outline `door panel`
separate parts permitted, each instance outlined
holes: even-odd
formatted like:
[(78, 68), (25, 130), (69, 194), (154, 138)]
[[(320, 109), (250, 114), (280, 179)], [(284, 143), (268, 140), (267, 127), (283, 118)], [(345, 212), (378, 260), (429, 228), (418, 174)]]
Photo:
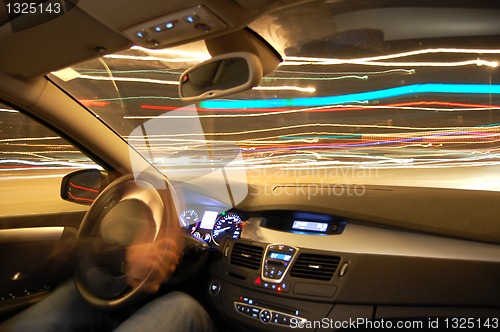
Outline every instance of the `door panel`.
[(42, 298), (60, 283), (72, 276), (72, 266), (71, 249), (75, 242), (78, 229), (88, 207), (65, 201), (60, 197), (61, 180), (67, 174), (79, 169), (101, 168), (90, 159), (59, 135), (33, 119), (12, 108), (0, 103), (0, 295), (0, 319), (9, 315), (19, 309)]

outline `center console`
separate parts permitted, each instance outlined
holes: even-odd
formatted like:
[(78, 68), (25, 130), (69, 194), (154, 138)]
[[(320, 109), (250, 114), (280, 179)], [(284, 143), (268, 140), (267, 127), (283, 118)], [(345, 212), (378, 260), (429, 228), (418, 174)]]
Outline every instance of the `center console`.
[(211, 265), (211, 278), (209, 288), (210, 299), (223, 316), (240, 330), (253, 330), (257, 324), (259, 331), (287, 331), (295, 327), (304, 327), (305, 322), (324, 319), (331, 313), (336, 292), (342, 285), (340, 271), (347, 272), (348, 260), (328, 252), (303, 249), (280, 243), (267, 244), (246, 240), (226, 239), (221, 245), (221, 255)]

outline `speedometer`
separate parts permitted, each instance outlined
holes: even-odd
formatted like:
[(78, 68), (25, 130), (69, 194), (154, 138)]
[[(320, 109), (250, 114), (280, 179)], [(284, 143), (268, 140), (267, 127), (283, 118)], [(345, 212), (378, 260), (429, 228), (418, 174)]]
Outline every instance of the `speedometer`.
[(191, 234), (195, 232), (200, 223), (198, 213), (194, 210), (190, 209), (192, 210), (186, 210), (182, 212), (180, 216), (180, 220), (183, 226), (190, 231)]
[(215, 222), (212, 233), (212, 239), (217, 246), (225, 237), (229, 237), (237, 239), (240, 237), (241, 229), (241, 225), (242, 221), (240, 216), (232, 211), (228, 213), (223, 213), (219, 216)]

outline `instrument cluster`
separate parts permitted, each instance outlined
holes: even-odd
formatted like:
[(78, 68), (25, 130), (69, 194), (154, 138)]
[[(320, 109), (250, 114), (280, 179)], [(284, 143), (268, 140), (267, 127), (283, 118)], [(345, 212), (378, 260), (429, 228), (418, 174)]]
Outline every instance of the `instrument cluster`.
[(190, 207), (179, 214), (179, 219), (181, 226), (185, 228), (188, 232), (194, 236), (202, 239), (210, 244), (219, 245), (224, 238), (228, 237), (236, 239), (240, 239), (241, 230), (246, 224), (246, 219), (241, 213), (231, 210), (220, 213), (205, 207)]

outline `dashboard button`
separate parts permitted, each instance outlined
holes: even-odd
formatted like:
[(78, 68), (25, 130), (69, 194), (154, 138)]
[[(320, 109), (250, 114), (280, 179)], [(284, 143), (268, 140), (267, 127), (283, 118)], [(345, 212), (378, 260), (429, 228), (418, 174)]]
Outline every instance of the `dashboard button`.
[(267, 323), (271, 321), (271, 312), (268, 310), (262, 310), (260, 314), (260, 318), (262, 322)]
[(209, 287), (209, 291), (212, 296), (215, 296), (219, 294), (221, 288), (221, 284), (217, 281), (213, 281), (210, 285)]
[(285, 293), (289, 292), (290, 288), (289, 284), (288, 282), (284, 282), (280, 285), (281, 291), (281, 292), (285, 292)]
[(253, 284), (257, 286), (262, 286), (262, 280), (260, 276), (255, 276), (253, 279)]
[(291, 326), (290, 325), (290, 316), (286, 315), (281, 315), (281, 317), (280, 324), (285, 325)]
[(257, 308), (252, 308), (251, 313), (252, 318), (259, 319), (261, 310)]

